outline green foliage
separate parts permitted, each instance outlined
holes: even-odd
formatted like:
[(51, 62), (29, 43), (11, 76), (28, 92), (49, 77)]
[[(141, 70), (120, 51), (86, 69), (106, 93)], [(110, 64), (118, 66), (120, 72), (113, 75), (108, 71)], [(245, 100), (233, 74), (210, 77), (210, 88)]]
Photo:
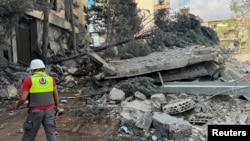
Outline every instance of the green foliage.
[[(238, 33), (237, 37), (241, 45), (241, 48), (245, 50), (250, 50), (247, 48), (250, 48), (250, 39), (249, 41), (250, 35), (250, 22), (249, 24), (250, 17), (250, 13), (249, 8), (250, 10), (250, 4), (249, 0), (245, 0), (240, 2), (237, 0), (231, 0), (231, 4), (230, 6), (231, 10), (235, 13), (237, 21), (236, 24), (238, 25), (236, 25)], [(242, 49), (241, 53), (243, 51)]]
[(206, 41), (207, 39), (207, 45), (218, 45), (219, 43), (219, 39), (216, 32), (212, 29), (208, 27), (201, 27), (201, 30), (204, 36), (202, 37), (207, 37), (203, 39)]
[(0, 3), (0, 25), (2, 28), (2, 33), (0, 33), (0, 43), (7, 43), (5, 42), (5, 38), (6, 36), (10, 36), (12, 28), (15, 27), (18, 23), (18, 17), (26, 15), (25, 14), (25, 12), (30, 11), (33, 7), (33, 0), (2, 0)]
[(150, 44), (151, 48), (157, 48), (157, 46), (163, 46), (170, 47), (174, 46), (179, 47), (185, 47), (191, 45), (204, 45), (209, 46), (218, 45), (219, 43), (219, 39), (215, 31), (214, 31), (210, 28), (205, 27), (201, 26), (201, 21), (195, 16), (191, 14), (187, 15), (188, 14), (178, 14), (177, 16), (177, 20), (175, 21), (168, 21), (164, 24), (163, 24), (159, 27), (160, 31), (156, 31), (157, 33), (153, 38)]
[(145, 43), (141, 41), (137, 41), (133, 40), (131, 41), (127, 44), (126, 44), (119, 48), (119, 54), (121, 55), (119, 55), (121, 59), (127, 59), (135, 57), (148, 55), (151, 51), (152, 52), (149, 46)]
[(0, 24), (5, 26), (6, 27), (15, 26), (15, 23), (17, 23), (18, 17), (21, 16), (25, 15), (25, 12), (30, 11), (33, 7), (33, 1), (31, 0), (2, 0), (1, 4), (0, 5)]
[(135, 34), (139, 32), (141, 29), (141, 18), (139, 18), (138, 14), (139, 10), (137, 8), (137, 4), (132, 0), (110, 0), (106, 7), (105, 6), (104, 11), (103, 13), (106, 20), (106, 24), (108, 28), (109, 40), (115, 42), (124, 41), (124, 40), (133, 38)]
[(154, 80), (152, 78), (146, 77), (138, 77), (134, 78), (131, 78), (119, 84), (117, 87), (118, 88), (124, 91), (126, 95), (126, 97), (133, 96), (136, 91), (139, 91), (146, 95), (148, 97), (156, 93), (158, 93), (160, 92), (160, 88), (156, 85), (153, 84)]
[(160, 28), (164, 28), (164, 26), (168, 21), (169, 13), (166, 9), (162, 9), (158, 11), (157, 10), (154, 16), (155, 25), (159, 27)]
[(117, 45), (118, 51), (118, 55), (116, 56), (115, 52), (112, 49), (114, 48), (109, 48), (104, 51), (103, 57), (110, 57), (108, 58), (116, 57), (120, 58), (121, 59), (127, 59), (135, 57), (148, 55), (148, 54), (152, 52), (151, 48), (145, 42), (137, 40), (131, 40), (131, 41), (126, 44), (125, 44), (118, 46)]

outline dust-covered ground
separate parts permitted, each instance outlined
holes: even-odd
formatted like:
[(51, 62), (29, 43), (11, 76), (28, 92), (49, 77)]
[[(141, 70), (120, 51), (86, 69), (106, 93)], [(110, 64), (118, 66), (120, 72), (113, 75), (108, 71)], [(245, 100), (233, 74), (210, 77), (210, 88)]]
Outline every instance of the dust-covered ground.
[[(57, 133), (58, 141), (124, 141), (127, 139), (119, 139), (115, 135), (119, 129), (120, 121), (106, 116), (101, 115), (91, 116), (84, 116), (84, 114), (77, 116), (71, 109), (86, 109), (86, 105), (82, 104), (81, 99), (77, 98), (72, 99), (68, 99), (68, 102), (63, 106), (64, 112), (58, 116), (56, 120), (57, 122)], [(0, 111), (0, 141), (16, 141), (21, 140), (23, 133), (22, 127), (27, 115), (27, 109), (23, 106), (24, 107), (16, 111)], [(35, 140), (37, 141), (44, 141), (46, 140), (44, 131), (42, 125)], [(67, 94), (60, 94), (61, 98)]]

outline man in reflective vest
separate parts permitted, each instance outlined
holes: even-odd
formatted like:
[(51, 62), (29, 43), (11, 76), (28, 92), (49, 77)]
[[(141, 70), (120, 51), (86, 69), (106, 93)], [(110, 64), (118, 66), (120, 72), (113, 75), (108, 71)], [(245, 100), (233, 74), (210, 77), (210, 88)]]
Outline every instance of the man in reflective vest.
[(34, 141), (41, 124), (43, 125), (46, 135), (46, 140), (49, 141), (57, 141), (55, 132), (56, 124), (55, 122), (56, 114), (59, 110), (59, 106), (58, 108), (59, 103), (58, 92), (55, 80), (50, 76), (46, 74), (45, 70), (45, 66), (42, 60), (38, 59), (33, 59), (30, 64), (30, 68), (32, 72), (32, 76), (25, 78), (23, 83), (22, 86), (22, 92), (21, 96), (18, 101), (14, 107), (14, 109), (19, 109), (20, 106), (25, 103), (26, 99), (27, 100), (29, 101), (28, 106), (28, 116), (24, 124), (24, 134), (22, 138), (22, 141)]

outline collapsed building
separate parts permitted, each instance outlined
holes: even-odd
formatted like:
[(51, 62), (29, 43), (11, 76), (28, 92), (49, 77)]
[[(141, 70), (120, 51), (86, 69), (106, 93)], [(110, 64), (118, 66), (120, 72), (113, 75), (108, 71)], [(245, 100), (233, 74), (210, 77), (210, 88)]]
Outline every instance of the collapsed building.
[[(235, 82), (242, 79), (246, 82), (249, 71), (249, 63), (241, 64), (230, 58), (230, 54), (224, 54), (223, 50), (217, 46), (206, 47), (198, 45), (181, 48), (177, 48), (166, 49), (160, 52), (154, 52), (146, 56), (120, 60), (113, 59), (109, 60), (92, 51), (86, 52), (82, 51), (86, 56), (75, 59), (64, 60), (59, 64), (46, 66), (48, 73), (55, 77), (58, 83), (59, 91), (62, 93), (70, 92), (69, 98), (80, 96), (87, 97), (85, 91), (91, 96), (90, 86), (85, 85), (87, 81), (95, 82), (104, 89), (108, 87), (109, 89), (101, 92), (98, 99), (93, 96), (84, 102), (89, 107), (85, 109), (72, 108), (70, 111), (75, 113), (79, 116), (84, 116), (84, 109), (89, 115), (92, 107), (96, 106), (101, 109), (106, 109), (111, 112), (106, 115), (121, 120), (120, 130), (117, 132), (119, 136), (130, 138), (137, 137), (138, 140), (161, 140), (165, 139), (182, 140), (198, 140), (205, 141), (207, 136), (206, 129), (208, 124), (219, 124), (223, 123), (238, 124), (249, 124), (249, 97), (247, 96), (248, 86), (247, 82), (243, 83)], [(37, 48), (41, 46), (41, 40), (36, 41), (35, 38), (41, 39), (41, 26), (42, 14), (40, 10), (27, 13), (30, 19), (23, 19), (17, 37), (17, 51), (16, 55), (21, 64), (28, 64), (31, 58), (38, 57)], [(51, 13), (50, 18), (50, 49), (48, 57), (52, 57), (66, 54), (73, 50), (68, 47), (68, 42), (72, 28), (69, 22), (57, 14)], [(20, 86), (23, 78), (29, 75), (25, 68), (10, 65), (2, 69), (1, 75), (1, 88), (0, 97), (1, 101), (8, 101), (17, 98)], [(150, 77), (161, 87), (161, 91), (147, 95), (141, 91), (135, 91), (132, 96), (127, 96), (125, 92), (112, 83), (108, 83), (114, 80), (121, 80), (142, 77)], [(81, 37), (86, 38), (84, 25), (82, 22), (80, 27), (74, 27), (77, 33), (83, 33)], [(79, 1), (73, 4), (82, 11), (85, 9)], [(58, 12), (61, 13), (64, 6), (57, 1)], [(61, 107), (66, 108), (64, 104), (67, 98), (61, 98)], [(1, 102), (1, 112), (4, 112), (4, 107), (7, 102)], [(216, 95), (230, 95), (226, 100)], [(92, 46), (99, 46), (99, 42), (94, 41)], [(32, 38), (26, 40), (27, 31)], [(85, 40), (78, 44), (78, 46), (85, 45)], [(93, 30), (91, 25), (91, 31), (96, 34), (96, 29)], [(80, 14), (78, 18), (84, 17)], [(98, 114), (93, 114), (93, 116), (98, 116)]]
[[(75, 108), (70, 110), (78, 116), (83, 116), (88, 115), (97, 116), (104, 113), (96, 113), (94, 107), (108, 112), (104, 116), (120, 119), (120, 128), (117, 132), (117, 136), (121, 138), (144, 140), (152, 139), (153, 140), (172, 139), (178, 141), (185, 140), (198, 140), (205, 141), (207, 137), (207, 125), (212, 124), (249, 124), (249, 104), (247, 92), (248, 88), (248, 63), (238, 63), (218, 48), (205, 48), (201, 46), (194, 46), (189, 48), (181, 48), (169, 50), (165, 52), (152, 53), (145, 57), (141, 57), (133, 58), (121, 61), (106, 61), (93, 52), (88, 54), (93, 62), (101, 68), (96, 75), (83, 75), (79, 74), (80, 68), (76, 67), (77, 60), (65, 61), (63, 66), (48, 66), (47, 69), (54, 67), (58, 69), (47, 70), (58, 79), (58, 86), (60, 93), (72, 93), (67, 97), (60, 97), (61, 108), (67, 108), (65, 104), (69, 98), (81, 96), (86, 97), (85, 104), (90, 106), (83, 109)], [(21, 80), (29, 74), (23, 69), (13, 66), (3, 71), (5, 71), (1, 76), (1, 99), (15, 99), (18, 95), (19, 88), (21, 84)], [(105, 85), (106, 82), (111, 80), (124, 79), (130, 84), (148, 88), (153, 86), (144, 84), (148, 79), (142, 79), (141, 84), (136, 83), (135, 79), (148, 77), (153, 78), (155, 82), (158, 82), (162, 91), (145, 93), (140, 90), (134, 91), (132, 95), (128, 96), (126, 92), (119, 87), (119, 84), (111, 84)], [(86, 84), (87, 79), (96, 82), (101, 88), (101, 92), (96, 94), (97, 89), (92, 97), (91, 94), (94, 88), (89, 88)], [(219, 97), (226, 94), (228, 98)], [(99, 95), (96, 99), (94, 95)], [(8, 77), (4, 75), (8, 73)], [(2, 103), (3, 106), (7, 103)]]

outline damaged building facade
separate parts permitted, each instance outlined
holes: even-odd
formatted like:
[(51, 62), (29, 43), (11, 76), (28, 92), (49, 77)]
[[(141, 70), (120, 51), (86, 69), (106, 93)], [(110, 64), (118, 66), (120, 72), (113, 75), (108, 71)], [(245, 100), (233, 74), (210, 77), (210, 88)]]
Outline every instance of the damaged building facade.
[[(106, 36), (107, 26), (106, 28), (105, 20), (100, 11), (95, 10), (102, 8), (107, 4), (107, 0), (72, 0), (73, 14), (73, 20), (71, 20), (70, 7), (69, 0), (48, 0), (48, 3), (52, 6), (49, 12), (49, 18), (48, 43), (49, 41), (47, 57), (56, 56), (56, 55), (63, 56), (73, 51), (74, 40), (72, 34), (76, 33), (76, 45), (78, 50), (82, 49), (82, 48), (87, 46), (94, 47), (99, 47), (104, 45), (107, 43)], [(43, 13), (42, 8), (48, 6), (40, 1), (34, 0), (35, 9), (30, 12), (27, 12), (25, 16), (20, 18), (18, 24), (13, 31), (13, 36), (9, 43), (9, 47), (2, 47), (0, 52), (2, 60), (1, 64), (5, 65), (9, 63), (20, 63), (26, 65), (28, 65), (31, 59), (36, 58), (41, 58), (42, 51), (43, 21)], [(170, 10), (170, 0), (156, 0), (151, 2), (147, 2), (145, 6), (143, 1), (139, 0), (134, 0), (137, 4), (137, 8), (145, 11), (149, 11), (146, 16), (149, 17), (143, 22), (148, 24), (143, 26), (147, 30), (154, 26), (154, 14), (159, 10), (163, 9)]]
[(65, 55), (66, 50), (72, 50), (72, 26), (74, 29), (74, 31), (78, 38), (76, 44), (78, 47), (82, 47), (86, 44), (87, 34), (85, 15), (84, 11), (84, 7), (86, 7), (88, 0), (73, 0), (72, 2), (73, 12), (74, 26), (72, 24), (70, 14), (70, 7), (68, 3), (72, 1), (57, 0), (51, 0), (45, 4), (40, 1), (34, 0), (34, 10), (27, 12), (24, 17), (20, 17), (18, 25), (15, 28), (13, 32), (13, 37), (9, 44), (10, 47), (1, 48), (1, 60), (1, 65), (5, 65), (9, 63), (20, 63), (25, 65), (29, 64), (30, 60), (34, 58), (40, 58), (42, 49), (41, 48), (42, 44), (43, 26), (43, 11), (40, 10), (45, 7), (49, 4), (52, 6), (49, 12), (49, 16), (48, 23), (49, 21), (48, 40), (48, 52), (47, 54), (48, 58), (54, 55)]

